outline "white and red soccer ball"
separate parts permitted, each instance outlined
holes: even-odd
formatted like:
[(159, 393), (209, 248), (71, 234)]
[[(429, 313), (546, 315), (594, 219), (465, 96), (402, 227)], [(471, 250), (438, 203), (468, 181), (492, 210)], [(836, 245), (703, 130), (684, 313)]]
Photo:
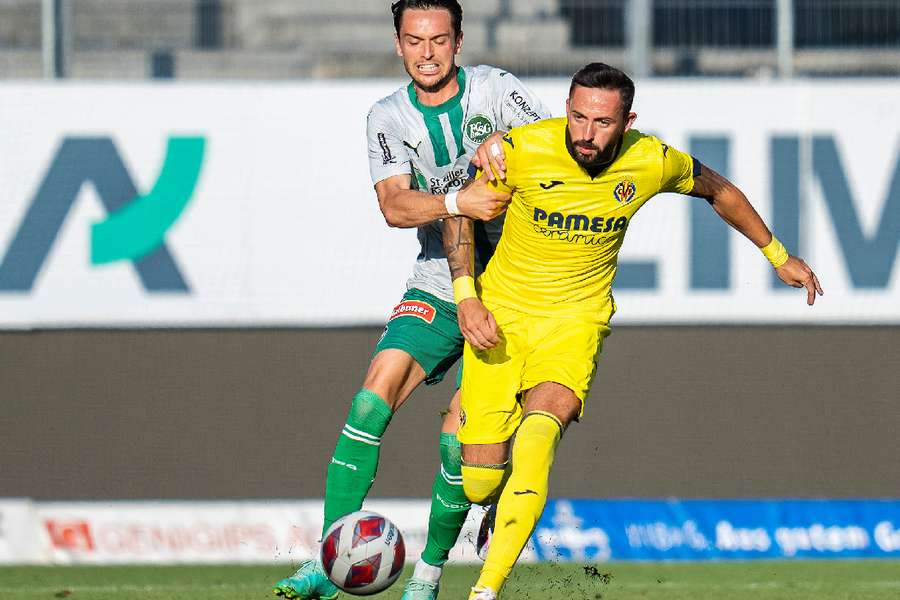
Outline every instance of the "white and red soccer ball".
[(405, 545), (399, 529), (388, 519), (376, 513), (365, 511), (358, 511), (345, 516), (335, 522), (326, 532), (321, 547), (321, 563), (330, 580), (343, 591), (356, 595), (366, 595), (378, 593), (394, 583), (402, 571), (405, 560)]

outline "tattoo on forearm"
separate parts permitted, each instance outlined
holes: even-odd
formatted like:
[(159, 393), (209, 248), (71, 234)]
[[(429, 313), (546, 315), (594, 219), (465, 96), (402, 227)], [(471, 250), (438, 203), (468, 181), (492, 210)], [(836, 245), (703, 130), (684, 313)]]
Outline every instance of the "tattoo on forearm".
[(451, 273), (452, 280), (465, 275), (474, 276), (474, 228), (472, 220), (465, 217), (456, 217), (451, 219), (445, 219), (443, 229), (444, 247)]

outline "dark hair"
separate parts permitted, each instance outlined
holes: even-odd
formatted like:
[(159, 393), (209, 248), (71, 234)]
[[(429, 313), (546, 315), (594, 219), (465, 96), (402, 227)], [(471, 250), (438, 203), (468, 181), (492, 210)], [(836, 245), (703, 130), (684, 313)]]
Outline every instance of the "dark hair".
[(400, 30), (403, 13), (407, 9), (444, 9), (450, 12), (453, 29), (455, 33), (454, 37), (458, 39), (462, 25), (463, 9), (457, 0), (398, 0), (391, 5), (395, 29), (398, 36), (400, 35)]
[(621, 70), (604, 63), (595, 62), (585, 66), (575, 73), (571, 81), (569, 96), (576, 86), (614, 90), (618, 90), (621, 96), (625, 117), (630, 113), (635, 93), (635, 85), (629, 76)]

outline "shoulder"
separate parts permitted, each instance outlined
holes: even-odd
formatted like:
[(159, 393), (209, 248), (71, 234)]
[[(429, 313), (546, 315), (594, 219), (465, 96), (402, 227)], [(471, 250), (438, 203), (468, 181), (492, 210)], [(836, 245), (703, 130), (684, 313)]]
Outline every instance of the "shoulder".
[(401, 87), (393, 93), (378, 100), (369, 108), (368, 117), (369, 120), (390, 121), (402, 111), (405, 98), (406, 91), (405, 87)]
[(566, 120), (563, 116), (558, 118), (551, 118), (516, 127), (510, 130), (509, 135), (514, 140), (519, 139), (526, 142), (530, 145), (534, 142), (541, 140), (556, 140), (560, 135), (564, 135), (566, 124)]
[(623, 141), (623, 146), (620, 156), (626, 157), (630, 160), (635, 161), (655, 161), (661, 164), (670, 148), (667, 144), (655, 136), (643, 133), (637, 129), (632, 129), (625, 133)]
[(487, 82), (492, 83), (498, 83), (511, 76), (508, 72), (496, 67), (488, 65), (475, 65), (462, 67), (468, 80), (475, 82), (483, 83)]

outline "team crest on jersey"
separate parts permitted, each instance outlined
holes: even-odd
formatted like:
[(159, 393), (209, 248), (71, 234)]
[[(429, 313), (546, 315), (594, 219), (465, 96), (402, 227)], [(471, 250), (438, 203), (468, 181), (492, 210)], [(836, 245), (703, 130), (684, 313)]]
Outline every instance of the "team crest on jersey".
[(629, 179), (621, 179), (614, 189), (613, 194), (617, 202), (621, 204), (627, 204), (632, 200), (633, 200), (636, 194), (636, 186), (633, 180)]
[(430, 324), (432, 323), (436, 315), (436, 309), (428, 303), (414, 300), (407, 300), (402, 302), (394, 308), (389, 319), (390, 320), (401, 317), (409, 316), (418, 318)]
[(466, 122), (463, 129), (466, 136), (470, 141), (476, 144), (480, 144), (486, 140), (494, 130), (494, 126), (491, 120), (486, 116), (482, 114), (476, 114), (469, 118)]

